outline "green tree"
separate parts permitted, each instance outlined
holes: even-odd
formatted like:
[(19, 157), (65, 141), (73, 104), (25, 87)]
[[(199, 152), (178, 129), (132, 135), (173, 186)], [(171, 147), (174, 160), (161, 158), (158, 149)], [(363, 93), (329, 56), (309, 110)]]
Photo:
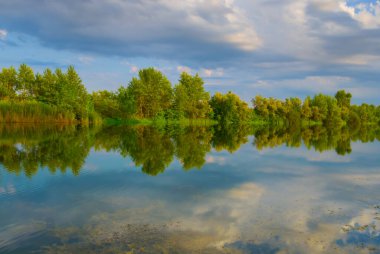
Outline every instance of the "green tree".
[(35, 76), (32, 68), (28, 66), (25, 64), (21, 64), (18, 70), (17, 79), (17, 84), (16, 88), (18, 93), (18, 97), (23, 100), (32, 99), (34, 98), (35, 94)]
[(266, 99), (260, 95), (256, 95), (254, 99), (252, 99), (252, 103), (254, 108), (254, 110), (257, 114), (258, 115), (264, 118), (269, 117), (269, 111), (267, 106)]
[(51, 71), (52, 70), (48, 68), (46, 69), (45, 69), (42, 75), (40, 75), (36, 76), (37, 94), (37, 100), (47, 104), (56, 105), (59, 90), (57, 90), (57, 77), (55, 73)]
[(352, 96), (351, 93), (346, 93), (345, 90), (339, 90), (335, 95), (336, 100), (339, 107), (345, 107), (349, 108), (351, 105), (351, 100)]
[(315, 121), (323, 121), (327, 118), (328, 110), (328, 104), (326, 99), (326, 95), (320, 94), (316, 94), (318, 95), (315, 95), (311, 102), (313, 115), (312, 114), (312, 119)]
[(116, 96), (117, 94), (117, 99), (121, 113), (121, 116), (125, 118), (132, 117), (136, 112), (136, 102), (131, 90), (122, 86), (118, 89)]
[[(48, 102), (58, 107), (71, 112), (75, 114), (75, 119), (80, 120), (87, 120), (89, 113), (93, 111), (93, 106), (91, 98), (83, 84), (81, 79), (75, 70), (73, 66), (69, 66), (65, 74), (61, 69), (56, 69), (54, 77), (50, 71), (46, 71), (44, 75), (44, 94), (49, 98)], [(54, 90), (50, 89), (54, 86)]]
[(136, 104), (136, 116), (139, 118), (151, 118), (155, 117), (159, 113), (169, 109), (171, 105), (172, 97), (172, 88), (170, 83), (168, 79), (159, 71), (153, 68), (147, 68), (139, 71), (139, 78), (133, 78), (128, 87), (128, 94), (131, 95)]
[(174, 107), (177, 112), (183, 113), (183, 117), (192, 119), (197, 118), (208, 118), (212, 110), (209, 104), (210, 94), (204, 90), (204, 82), (201, 77), (197, 74), (193, 76), (184, 72), (180, 76), (179, 84), (176, 85), (174, 89)]
[(9, 68), (3, 68), (1, 72), (0, 73), (0, 99), (6, 99), (4, 98), (12, 99), (16, 96), (17, 80), (17, 72), (15, 68), (11, 67)]
[(121, 114), (120, 105), (118, 101), (117, 95), (115, 93), (107, 91), (108, 90), (102, 90), (104, 91), (100, 91), (94, 92), (92, 94), (92, 100), (94, 104), (94, 108), (96, 112), (97, 112), (104, 118), (117, 118), (121, 117)]
[(302, 102), (299, 98), (287, 98), (283, 104), (283, 108), (285, 108), (285, 112), (286, 112), (285, 116), (288, 121), (289, 122), (294, 124), (295, 123), (299, 123), (301, 118)]
[(73, 66), (69, 66), (66, 73), (67, 81), (65, 89), (65, 93), (64, 100), (66, 105), (71, 105), (73, 111), (76, 115), (76, 119), (81, 120), (87, 118), (89, 113), (92, 109), (91, 108), (91, 103), (90, 98), (85, 87), (82, 83), (82, 81), (78, 74), (75, 70)]
[(337, 102), (337, 100), (333, 97), (328, 96), (327, 98), (328, 110), (328, 114), (325, 121), (328, 124), (336, 126), (340, 126), (342, 124), (342, 120), (341, 109), (338, 105)]
[(214, 119), (218, 121), (223, 124), (235, 124), (247, 122), (251, 119), (252, 113), (251, 109), (249, 108), (247, 103), (243, 101), (236, 94), (229, 92), (224, 95), (220, 93), (216, 93), (211, 99), (210, 102), (214, 115)]
[(304, 101), (302, 107), (301, 113), (303, 118), (307, 120), (309, 120), (312, 116), (312, 112), (313, 114), (311, 106), (311, 98), (308, 96), (307, 96)]
[(335, 99), (336, 97), (338, 107), (340, 107), (341, 111), (341, 116), (344, 121), (348, 121), (350, 113), (351, 101), (352, 96), (350, 93), (346, 93), (345, 90), (339, 90), (335, 95)]

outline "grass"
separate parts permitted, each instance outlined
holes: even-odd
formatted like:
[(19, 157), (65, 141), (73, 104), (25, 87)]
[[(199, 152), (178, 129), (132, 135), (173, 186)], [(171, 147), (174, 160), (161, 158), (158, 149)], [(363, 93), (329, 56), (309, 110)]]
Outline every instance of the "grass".
[(60, 123), (68, 123), (75, 122), (75, 116), (73, 113), (64, 111), (55, 107), (43, 103), (37, 102), (18, 102), (0, 101), (0, 122), (7, 123), (45, 123), (49, 122)]
[(81, 120), (75, 119), (75, 114), (71, 112), (61, 109), (55, 106), (45, 104), (41, 102), (31, 101), (19, 101), (15, 102), (11, 101), (0, 101), (0, 123), (56, 123), (69, 124), (73, 123), (88, 124), (99, 125), (103, 123), (102, 118), (95, 112), (89, 114), (88, 118)]

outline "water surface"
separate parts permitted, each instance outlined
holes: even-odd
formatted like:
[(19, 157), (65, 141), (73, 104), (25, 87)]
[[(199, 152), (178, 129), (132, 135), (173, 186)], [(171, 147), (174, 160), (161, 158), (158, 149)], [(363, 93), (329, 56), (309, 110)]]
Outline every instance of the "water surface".
[(374, 128), (348, 129), (328, 129), (318, 126), (307, 129), (295, 128), (207, 127), (120, 127), (89, 128), (77, 126), (13, 126), (0, 126), (0, 253), (380, 253), (380, 247), (380, 132)]

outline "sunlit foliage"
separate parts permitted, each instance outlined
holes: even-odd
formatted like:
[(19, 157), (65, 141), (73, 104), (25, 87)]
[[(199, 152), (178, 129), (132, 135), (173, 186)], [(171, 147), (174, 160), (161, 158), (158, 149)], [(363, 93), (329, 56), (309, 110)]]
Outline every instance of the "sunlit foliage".
[(338, 91), (334, 96), (319, 93), (312, 97), (308, 96), (303, 101), (299, 98), (295, 97), (280, 99), (258, 95), (253, 96), (251, 107), (237, 95), (232, 92), (224, 94), (217, 92), (210, 98), (210, 94), (204, 89), (204, 80), (197, 74), (193, 75), (183, 72), (180, 76), (178, 83), (173, 88), (167, 77), (160, 71), (154, 68), (141, 69), (136, 77), (132, 78), (127, 86), (121, 86), (115, 91), (100, 90), (89, 95), (73, 66), (69, 66), (65, 72), (58, 68), (54, 71), (47, 69), (42, 73), (34, 73), (32, 68), (22, 63), (19, 68), (3, 68), (0, 73), (0, 122), (92, 122), (100, 118), (128, 122), (128, 120), (168, 123), (186, 123), (215, 121), (222, 125), (229, 124), (257, 124), (295, 126), (310, 125), (320, 125), (332, 127), (349, 125), (351, 128), (363, 125), (378, 125), (380, 121), (380, 107), (364, 103), (360, 105), (351, 105), (351, 94), (343, 90)]

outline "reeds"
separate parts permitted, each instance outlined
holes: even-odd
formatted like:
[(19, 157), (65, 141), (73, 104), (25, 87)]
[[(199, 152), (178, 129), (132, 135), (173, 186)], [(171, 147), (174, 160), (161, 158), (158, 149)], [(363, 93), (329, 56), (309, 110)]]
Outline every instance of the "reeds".
[(73, 113), (65, 111), (54, 106), (48, 105), (40, 102), (28, 101), (22, 102), (24, 101), (11, 102), (13, 101), (0, 101), (0, 122), (7, 123), (71, 123), (76, 121)]

